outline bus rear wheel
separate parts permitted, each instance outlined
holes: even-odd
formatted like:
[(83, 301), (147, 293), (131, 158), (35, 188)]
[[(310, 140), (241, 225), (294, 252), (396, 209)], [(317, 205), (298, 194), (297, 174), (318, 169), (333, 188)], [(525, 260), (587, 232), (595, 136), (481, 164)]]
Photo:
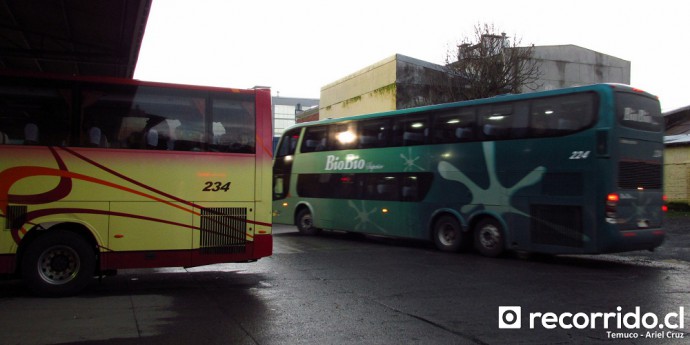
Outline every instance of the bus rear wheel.
[(94, 248), (82, 237), (72, 232), (63, 230), (50, 230), (46, 233), (41, 235), (32, 242), (26, 250), (21, 263), (21, 271), (23, 279), (31, 291), (38, 295), (57, 297), (73, 295), (82, 290), (92, 279), (95, 273), (96, 257)]
[(448, 215), (444, 215), (437, 220), (434, 224), (433, 233), (433, 237), (435, 245), (440, 251), (449, 252), (457, 252), (466, 247), (468, 239), (467, 238), (467, 234), (463, 232), (460, 224), (456, 218)]
[(480, 221), (474, 228), (474, 248), (481, 254), (488, 257), (496, 257), (502, 254), (505, 248), (504, 244), (505, 240), (502, 228), (499, 222), (491, 218), (487, 218)]
[(302, 208), (298, 213), (296, 219), (296, 224), (298, 229), (300, 233), (307, 235), (316, 235), (320, 233), (321, 229), (315, 227), (313, 223), (313, 218), (311, 213), (308, 208)]

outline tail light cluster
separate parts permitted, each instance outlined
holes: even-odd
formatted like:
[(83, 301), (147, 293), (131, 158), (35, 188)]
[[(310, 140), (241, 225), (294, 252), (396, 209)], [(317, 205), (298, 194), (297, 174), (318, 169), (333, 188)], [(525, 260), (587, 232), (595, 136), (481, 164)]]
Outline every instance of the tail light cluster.
[(668, 210), (667, 199), (668, 199), (666, 195), (663, 195), (663, 201), (662, 210), (663, 212), (667, 212)]
[(617, 219), (617, 207), (620, 200), (620, 196), (616, 193), (611, 193), (607, 195), (606, 201), (605, 212), (606, 222), (612, 224), (616, 224), (617, 222), (616, 217)]
[[(619, 194), (615, 193), (611, 193), (607, 195), (606, 200), (605, 213), (606, 221), (611, 224), (617, 224), (617, 209), (620, 198)], [(667, 199), (667, 195), (663, 195), (662, 200), (663, 198), (662, 212), (668, 212), (668, 207), (666, 203)]]

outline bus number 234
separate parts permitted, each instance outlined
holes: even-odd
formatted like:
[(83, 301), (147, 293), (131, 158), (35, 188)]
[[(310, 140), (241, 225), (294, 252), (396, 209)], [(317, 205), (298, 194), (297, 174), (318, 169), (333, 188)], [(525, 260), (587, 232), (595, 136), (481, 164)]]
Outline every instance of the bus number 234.
[(588, 158), (589, 154), (590, 156), (590, 151), (573, 151), (571, 154), (569, 159), (573, 160), (584, 159)]
[(208, 181), (204, 183), (205, 187), (201, 191), (208, 192), (217, 192), (222, 191), (226, 192), (230, 190), (231, 182), (225, 182), (227, 183), (219, 182)]

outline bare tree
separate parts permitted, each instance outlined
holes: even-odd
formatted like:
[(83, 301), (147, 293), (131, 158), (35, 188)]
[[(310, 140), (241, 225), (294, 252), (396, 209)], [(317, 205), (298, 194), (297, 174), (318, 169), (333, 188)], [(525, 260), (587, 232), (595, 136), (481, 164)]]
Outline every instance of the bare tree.
[(523, 87), (534, 90), (541, 75), (538, 61), (533, 58), (533, 46), (520, 47), (521, 40), (514, 36), (511, 40), (505, 33), (497, 34), (494, 26), (487, 24), (477, 24), (474, 28), (474, 37), (464, 39), (455, 52), (449, 51), (446, 56), (446, 68), (454, 84), (460, 83), (463, 87), (454, 87), (449, 89), (455, 100), (465, 100), (489, 97), (509, 93), (520, 93)]

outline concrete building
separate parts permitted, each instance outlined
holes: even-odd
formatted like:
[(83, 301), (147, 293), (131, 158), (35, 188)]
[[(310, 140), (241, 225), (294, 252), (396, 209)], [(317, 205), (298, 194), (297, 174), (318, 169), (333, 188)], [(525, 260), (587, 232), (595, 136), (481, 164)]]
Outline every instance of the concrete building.
[(273, 107), (272, 111), (274, 128), (274, 137), (279, 137), (285, 129), (295, 124), (296, 116), (307, 110), (314, 108), (318, 109), (319, 103), (319, 99), (309, 98), (274, 97), (272, 98)]
[[(413, 106), (448, 102), (449, 90), (453, 83), (443, 66), (397, 54), (322, 87), (321, 92), (320, 119), (333, 118), (407, 108)], [(534, 58), (540, 62), (541, 78), (531, 86), (522, 88), (525, 93), (533, 90), (547, 90), (566, 87), (607, 82), (630, 84), (630, 62), (611, 56), (573, 45), (559, 45), (534, 47)]]
[(405, 56), (400, 54), (396, 54), (334, 82), (322, 87), (321, 94), (320, 119), (334, 118), (406, 108), (433, 103), (441, 103), (449, 101), (443, 88), (448, 87), (448, 77), (442, 66)]
[(537, 91), (608, 82), (630, 84), (631, 62), (618, 58), (574, 45), (556, 45), (554, 46), (535, 46), (533, 50), (534, 59), (540, 62), (541, 78), (531, 88), (523, 87), (523, 92)]

